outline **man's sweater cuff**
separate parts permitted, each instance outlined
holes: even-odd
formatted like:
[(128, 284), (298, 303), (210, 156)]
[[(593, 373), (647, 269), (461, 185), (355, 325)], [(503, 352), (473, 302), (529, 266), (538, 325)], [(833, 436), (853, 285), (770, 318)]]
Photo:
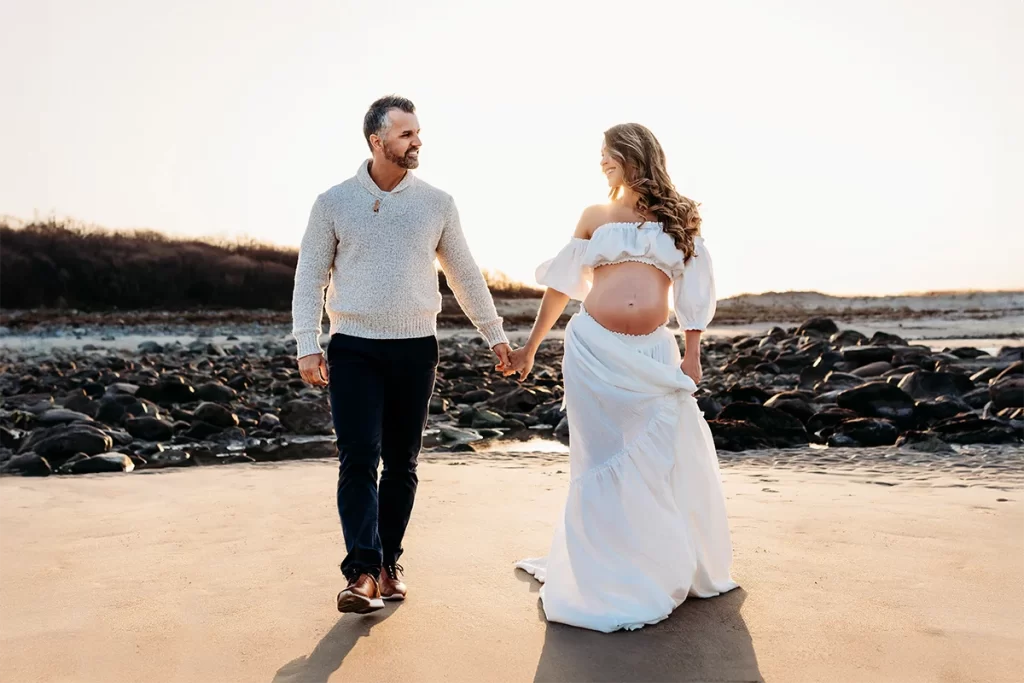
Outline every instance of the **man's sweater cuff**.
[(508, 344), (508, 339), (505, 334), (502, 327), (503, 319), (500, 317), (492, 321), (481, 325), (477, 328), (487, 342), (489, 347), (493, 348), (495, 346), (503, 343)]
[(297, 357), (300, 358), (307, 355), (322, 353), (321, 347), (319, 343), (319, 334), (316, 332), (304, 332), (299, 334), (294, 335), (297, 343)]

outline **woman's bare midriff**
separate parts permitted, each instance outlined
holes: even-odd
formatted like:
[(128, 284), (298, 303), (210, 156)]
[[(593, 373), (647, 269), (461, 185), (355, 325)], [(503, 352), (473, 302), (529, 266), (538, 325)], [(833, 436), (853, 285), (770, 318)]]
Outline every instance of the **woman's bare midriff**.
[(587, 313), (606, 329), (632, 335), (644, 335), (652, 333), (668, 321), (668, 295), (671, 282), (667, 275), (656, 267), (643, 263), (630, 261), (600, 266), (595, 269), (592, 288), (583, 304)]

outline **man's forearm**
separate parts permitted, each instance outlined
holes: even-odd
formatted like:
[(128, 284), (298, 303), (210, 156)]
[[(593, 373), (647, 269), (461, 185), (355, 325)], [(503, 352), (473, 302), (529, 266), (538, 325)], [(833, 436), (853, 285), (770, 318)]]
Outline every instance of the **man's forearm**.
[(297, 341), (297, 357), (323, 352), (319, 343), (324, 305), (324, 291), (329, 282), (337, 244), (337, 240), (330, 223), (325, 214), (322, 194), (314, 204), (300, 247), (295, 273), (292, 303), (293, 335)]

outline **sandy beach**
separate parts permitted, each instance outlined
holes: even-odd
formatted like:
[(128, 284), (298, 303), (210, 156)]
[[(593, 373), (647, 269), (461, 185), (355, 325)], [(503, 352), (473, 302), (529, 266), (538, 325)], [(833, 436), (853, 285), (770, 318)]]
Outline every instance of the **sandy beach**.
[(420, 492), (403, 559), (412, 591), (408, 602), (369, 616), (338, 615), (334, 607), (342, 545), (334, 506), (335, 464), (324, 460), (69, 478), (0, 478), (0, 681), (264, 681), (282, 683), (341, 681), (1018, 681), (1024, 673), (1024, 501), (1018, 476), (1004, 477), (997, 469), (971, 481), (900, 465), (840, 468), (826, 474), (746, 463), (722, 467), (735, 549), (734, 576), (742, 588), (716, 599), (688, 601), (664, 623), (635, 632), (603, 635), (543, 621), (536, 583), (511, 568), (516, 558), (544, 552), (567, 482), (567, 464), (554, 455), (489, 458), (485, 452), (466, 460), (451, 456), (422, 463)]

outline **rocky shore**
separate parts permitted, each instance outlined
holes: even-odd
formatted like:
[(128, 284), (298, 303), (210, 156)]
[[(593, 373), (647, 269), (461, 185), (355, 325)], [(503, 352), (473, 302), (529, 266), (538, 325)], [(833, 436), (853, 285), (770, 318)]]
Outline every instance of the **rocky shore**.
[[(45, 351), (0, 349), (0, 472), (27, 475), (69, 474), (328, 457), (336, 455), (326, 391), (302, 384), (294, 361), (294, 343), (276, 340), (215, 342), (200, 338), (190, 343), (144, 341), (133, 351), (89, 347)], [(816, 444), (827, 447), (892, 447), (924, 453), (947, 453), (964, 444), (1020, 444), (1024, 438), (1024, 347), (1002, 347), (995, 355), (968, 346), (938, 351), (880, 332), (869, 337), (852, 330), (843, 330), (830, 318), (813, 318), (794, 328), (775, 327), (759, 334), (706, 339), (702, 349), (705, 377), (697, 397), (721, 451), (798, 448)], [(438, 378), (423, 446), (427, 452), (474, 452), (488, 449), (497, 440), (549, 438), (568, 442), (567, 424), (562, 409), (561, 340), (543, 344), (532, 376), (522, 384), (493, 372), (493, 355), (476, 339), (442, 338)]]

